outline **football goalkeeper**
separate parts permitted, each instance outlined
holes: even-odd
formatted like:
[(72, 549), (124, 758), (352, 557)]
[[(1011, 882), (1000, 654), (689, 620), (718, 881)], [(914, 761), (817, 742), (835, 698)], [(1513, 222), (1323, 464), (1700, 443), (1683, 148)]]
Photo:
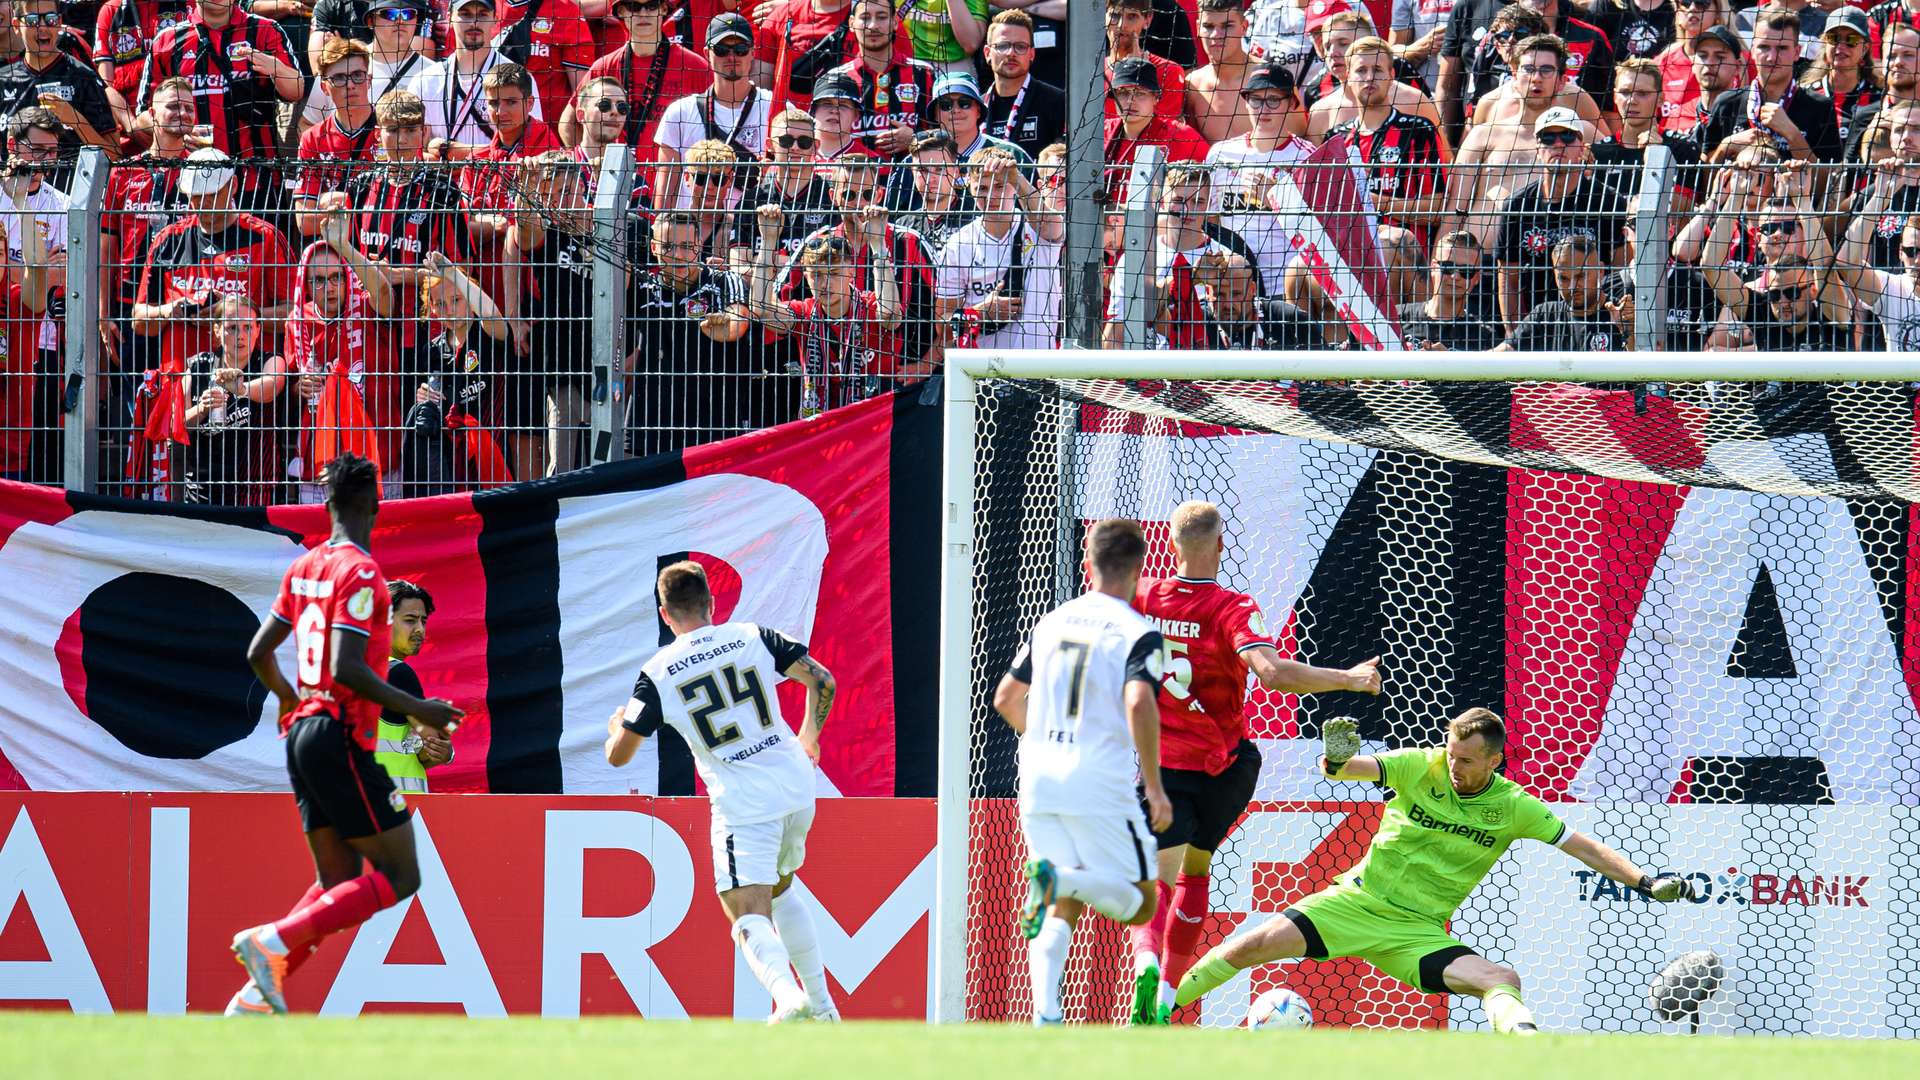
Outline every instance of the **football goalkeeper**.
[(1255, 930), (1217, 946), (1186, 975), (1177, 989), (1177, 1005), (1185, 1006), (1255, 965), (1288, 958), (1360, 957), (1402, 982), (1429, 993), (1459, 993), (1479, 997), (1496, 1031), (1529, 1034), (1538, 1030), (1522, 999), (1518, 973), (1482, 957), (1445, 932), (1446, 921), (1509, 845), (1523, 837), (1551, 844), (1608, 877), (1663, 903), (1694, 897), (1691, 881), (1677, 876), (1648, 877), (1636, 864), (1599, 842), (1566, 826), (1546, 805), (1497, 772), (1505, 751), (1505, 724), (1489, 709), (1473, 708), (1451, 721), (1445, 748), (1407, 748), (1361, 757), (1356, 722), (1343, 717), (1324, 724), (1322, 770), (1333, 779), (1374, 781), (1394, 790), (1364, 859), (1328, 888), (1305, 898)]

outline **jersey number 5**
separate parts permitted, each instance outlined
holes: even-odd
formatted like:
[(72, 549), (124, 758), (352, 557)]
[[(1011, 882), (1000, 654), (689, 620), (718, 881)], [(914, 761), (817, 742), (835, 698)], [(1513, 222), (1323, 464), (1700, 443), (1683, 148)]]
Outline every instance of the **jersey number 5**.
[[(677, 691), (689, 709), (689, 717), (710, 751), (742, 738), (738, 725), (730, 723), (717, 730), (713, 726), (713, 718), (717, 714), (749, 701), (754, 705), (763, 729), (772, 726), (772, 711), (757, 671), (750, 669), (743, 672), (730, 664), (717, 673), (710, 672), (679, 686)], [(723, 676), (726, 685), (724, 695), (720, 682)], [(696, 697), (703, 700), (696, 706)]]

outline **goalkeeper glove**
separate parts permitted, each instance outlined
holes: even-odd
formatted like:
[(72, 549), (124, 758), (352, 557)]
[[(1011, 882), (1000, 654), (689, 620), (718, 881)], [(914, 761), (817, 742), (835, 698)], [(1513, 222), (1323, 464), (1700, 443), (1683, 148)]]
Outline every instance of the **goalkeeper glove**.
[(1667, 873), (1654, 878), (1643, 874), (1638, 883), (1634, 887), (1636, 892), (1658, 902), (1673, 902), (1681, 900), (1695, 900), (1697, 894), (1691, 879)]
[(1358, 732), (1358, 721), (1350, 716), (1329, 718), (1323, 725), (1323, 745), (1329, 774), (1337, 772), (1361, 750)]

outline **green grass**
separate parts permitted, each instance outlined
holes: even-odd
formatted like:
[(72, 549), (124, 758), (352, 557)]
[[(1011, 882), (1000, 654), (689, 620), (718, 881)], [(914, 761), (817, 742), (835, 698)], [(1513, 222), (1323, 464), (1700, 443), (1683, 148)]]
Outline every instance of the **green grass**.
[(901, 1022), (777, 1028), (719, 1022), (651, 1023), (635, 1020), (546, 1021), (542, 1020), (473, 1021), (443, 1017), (371, 1017), (354, 1020), (109, 1017), (0, 1013), (0, 1077), (15, 1080), (44, 1077), (152, 1078), (344, 1076), (364, 1078), (501, 1077), (551, 1080), (645, 1077), (725, 1080), (729, 1077), (881, 1077), (898, 1080), (926, 1077), (1002, 1080), (1046, 1074), (1116, 1080), (1132, 1076), (1216, 1080), (1414, 1075), (1421, 1079), (1514, 1077), (1904, 1077), (1920, 1076), (1920, 1043), (1771, 1038), (1548, 1035), (1529, 1040), (1474, 1034), (1318, 1030), (1301, 1033), (1190, 1030), (1053, 1029), (981, 1025), (935, 1028)]

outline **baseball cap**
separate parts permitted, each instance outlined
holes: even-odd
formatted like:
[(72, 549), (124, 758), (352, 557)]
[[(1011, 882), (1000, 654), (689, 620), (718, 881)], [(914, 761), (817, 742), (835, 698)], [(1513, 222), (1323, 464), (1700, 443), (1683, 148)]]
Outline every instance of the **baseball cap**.
[(179, 181), (179, 189), (182, 194), (192, 196), (213, 194), (225, 188), (234, 175), (233, 160), (225, 152), (208, 146), (194, 152), (188, 156)]
[(1824, 37), (1837, 29), (1851, 30), (1865, 40), (1870, 38), (1868, 17), (1861, 9), (1850, 6), (1844, 6), (1827, 14), (1825, 24), (1820, 36)]
[(751, 43), (754, 37), (753, 26), (749, 20), (737, 12), (727, 12), (715, 16), (709, 23), (705, 37), (705, 44), (710, 47), (732, 37), (739, 37)]
[(1126, 86), (1140, 87), (1157, 94), (1162, 92), (1162, 86), (1158, 70), (1148, 61), (1142, 58), (1134, 57), (1113, 62), (1110, 75), (1110, 88), (1116, 89)]
[(458, 12), (468, 7), (477, 5), (486, 8), (488, 12), (492, 12), (494, 8), (490, 0), (454, 0), (450, 12)]
[(1242, 94), (1259, 90), (1272, 90), (1284, 92), (1294, 92), (1297, 87), (1293, 74), (1286, 67), (1276, 64), (1271, 64), (1253, 70), (1244, 83), (1242, 89)]
[(811, 101), (816, 104), (825, 100), (844, 100), (858, 103), (860, 95), (858, 85), (852, 77), (842, 73), (829, 73), (818, 78), (813, 87)]
[(368, 9), (368, 15), (390, 10), (409, 10), (418, 11), (418, 5), (415, 0), (373, 0)]
[(1352, 5), (1345, 0), (1310, 0), (1306, 8), (1305, 31), (1310, 34), (1321, 28), (1331, 17), (1353, 10)]
[(1533, 127), (1534, 134), (1538, 135), (1547, 130), (1562, 129), (1583, 133), (1584, 128), (1577, 114), (1573, 109), (1565, 107), (1555, 107), (1545, 110), (1537, 119)]
[(940, 75), (934, 82), (931, 100), (936, 102), (950, 95), (959, 95), (969, 98), (977, 103), (984, 105), (984, 101), (974, 77), (963, 73), (950, 72)]
[(1738, 33), (1728, 26), (1720, 25), (1708, 29), (1695, 36), (1689, 44), (1690, 50), (1697, 50), (1704, 39), (1712, 39), (1722, 44), (1736, 56), (1745, 54), (1745, 46)]

